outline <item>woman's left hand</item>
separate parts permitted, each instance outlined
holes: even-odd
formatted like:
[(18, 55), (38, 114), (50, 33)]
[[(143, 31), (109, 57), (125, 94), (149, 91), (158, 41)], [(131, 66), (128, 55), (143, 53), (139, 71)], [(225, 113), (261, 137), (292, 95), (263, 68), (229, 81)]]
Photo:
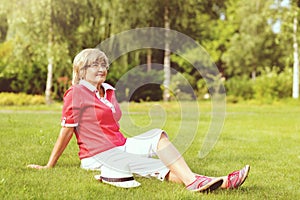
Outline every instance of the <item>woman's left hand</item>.
[(50, 168), (47, 166), (43, 166), (34, 164), (30, 164), (26, 166), (29, 168), (38, 169), (38, 170), (42, 169), (46, 169)]

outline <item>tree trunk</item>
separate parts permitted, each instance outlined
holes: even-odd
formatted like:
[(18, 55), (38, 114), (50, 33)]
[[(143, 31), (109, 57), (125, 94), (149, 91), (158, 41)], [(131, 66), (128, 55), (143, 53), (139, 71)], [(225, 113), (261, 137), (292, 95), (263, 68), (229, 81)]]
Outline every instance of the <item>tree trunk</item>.
[(45, 93), (46, 104), (48, 104), (48, 105), (52, 103), (51, 93), (52, 83), (53, 65), (52, 48), (53, 31), (52, 28), (52, 11), (51, 0), (48, 1), (49, 11), (49, 22), (48, 39), (48, 46), (47, 55), (48, 59), (47, 74), (46, 86)]
[(166, 0), (166, 2), (164, 12), (164, 25), (166, 30), (165, 33), (165, 44), (164, 63), (164, 84), (163, 82), (164, 87), (163, 100), (165, 101), (169, 101), (170, 99), (170, 93), (169, 89), (171, 76), (170, 69), (170, 53), (169, 40), (168, 42), (169, 36), (170, 24), (169, 19), (168, 0)]
[(254, 82), (256, 79), (256, 70), (253, 70), (251, 73), (251, 78)]
[(297, 33), (297, 13), (295, 17), (294, 15), (293, 32), (293, 40), (294, 56), (293, 73), (293, 91), (292, 96), (294, 99), (298, 99), (299, 97), (299, 57), (298, 50)]
[(152, 68), (152, 50), (151, 49), (147, 49), (147, 72), (150, 72)]
[(45, 91), (46, 104), (48, 104), (48, 105), (52, 103), (51, 92), (52, 85), (52, 81), (53, 65), (51, 57), (48, 61), (47, 72), (46, 90)]

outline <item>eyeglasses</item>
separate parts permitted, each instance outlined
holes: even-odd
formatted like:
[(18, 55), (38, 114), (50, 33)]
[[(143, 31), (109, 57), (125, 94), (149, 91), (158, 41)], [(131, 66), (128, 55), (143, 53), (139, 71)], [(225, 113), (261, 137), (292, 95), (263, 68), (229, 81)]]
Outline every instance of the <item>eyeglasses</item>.
[(104, 62), (101, 63), (96, 62), (92, 63), (93, 64), (86, 66), (94, 69), (99, 69), (99, 68), (107, 70), (109, 70), (109, 66)]

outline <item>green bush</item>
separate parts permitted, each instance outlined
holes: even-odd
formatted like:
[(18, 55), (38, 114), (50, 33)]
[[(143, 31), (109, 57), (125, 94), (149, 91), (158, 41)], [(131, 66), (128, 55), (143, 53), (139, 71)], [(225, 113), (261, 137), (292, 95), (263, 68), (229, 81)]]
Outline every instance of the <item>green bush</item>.
[(125, 101), (133, 101), (137, 102), (148, 101), (158, 101), (162, 100), (162, 94), (161, 85), (163, 82), (163, 71), (157, 69), (153, 66), (152, 70), (147, 72), (146, 64), (143, 66), (135, 67), (133, 68), (123, 75), (115, 85), (118, 91), (116, 94), (117, 98), (120, 102)]
[(171, 94), (171, 100), (180, 100), (189, 101), (195, 99), (195, 96), (194, 91), (190, 83), (191, 80), (189, 80), (189, 75), (187, 74), (176, 73), (176, 74), (171, 76), (171, 80), (169, 88), (170, 88)]
[(235, 77), (231, 78), (226, 81), (225, 80), (225, 85), (227, 96), (231, 98), (228, 99), (235, 101), (238, 101), (239, 99), (248, 100), (253, 98), (255, 93), (253, 88), (254, 82), (247, 77), (245, 76), (241, 76), (243, 77)]
[(254, 85), (255, 95), (255, 99), (268, 102), (272, 102), (274, 100), (282, 99), (286, 98), (291, 97), (292, 93), (292, 70), (290, 69), (286, 69), (280, 73), (278, 68), (272, 68), (274, 69), (266, 68), (265, 69), (261, 74), (256, 80)]
[(40, 105), (45, 104), (45, 97), (40, 95), (30, 95), (23, 93), (0, 93), (0, 105), (3, 106), (11, 106), (34, 105)]
[(235, 103), (241, 100), (248, 100), (253, 99), (261, 102), (270, 103), (277, 100), (281, 99), (285, 99), (291, 97), (292, 93), (292, 70), (288, 68), (283, 71), (280, 71), (279, 68), (273, 67), (272, 69), (268, 67), (261, 71), (259, 76), (255, 80), (251, 80), (251, 79), (245, 76), (241, 77), (234, 77), (229, 79), (225, 82), (225, 86), (227, 94), (227, 101)]

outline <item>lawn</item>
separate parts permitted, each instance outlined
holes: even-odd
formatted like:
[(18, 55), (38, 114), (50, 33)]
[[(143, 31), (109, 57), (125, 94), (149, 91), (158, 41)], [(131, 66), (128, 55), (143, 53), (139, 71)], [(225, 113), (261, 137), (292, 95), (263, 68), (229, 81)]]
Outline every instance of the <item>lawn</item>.
[(257, 105), (248, 103), (230, 104), (226, 105), (226, 116), (221, 133), (214, 148), (203, 158), (199, 158), (199, 152), (211, 122), (211, 111), (209, 102), (199, 102), (200, 113), (196, 113), (195, 104), (189, 103), (184, 103), (184, 109), (190, 113), (182, 118), (181, 105), (174, 103), (152, 103), (130, 104), (129, 110), (125, 104), (121, 104), (125, 111), (121, 123), (122, 131), (130, 136), (153, 127), (161, 127), (167, 131), (171, 140), (177, 141), (180, 150), (193, 171), (210, 176), (220, 176), (242, 167), (246, 164), (250, 164), (251, 168), (249, 177), (242, 187), (237, 190), (218, 190), (210, 194), (192, 193), (184, 189), (183, 185), (151, 179), (135, 177), (143, 186), (133, 189), (120, 189), (96, 181), (93, 177), (97, 172), (83, 170), (79, 168), (80, 162), (77, 156), (78, 149), (74, 136), (55, 168), (48, 170), (39, 171), (26, 168), (27, 163), (46, 164), (60, 129), (60, 113), (61, 105), (50, 107), (10, 107), (0, 108), (0, 145), (1, 164), (0, 169), (0, 198), (5, 199), (300, 199), (300, 169), (300, 102), (296, 101), (291, 103), (276, 103), (272, 105)]

